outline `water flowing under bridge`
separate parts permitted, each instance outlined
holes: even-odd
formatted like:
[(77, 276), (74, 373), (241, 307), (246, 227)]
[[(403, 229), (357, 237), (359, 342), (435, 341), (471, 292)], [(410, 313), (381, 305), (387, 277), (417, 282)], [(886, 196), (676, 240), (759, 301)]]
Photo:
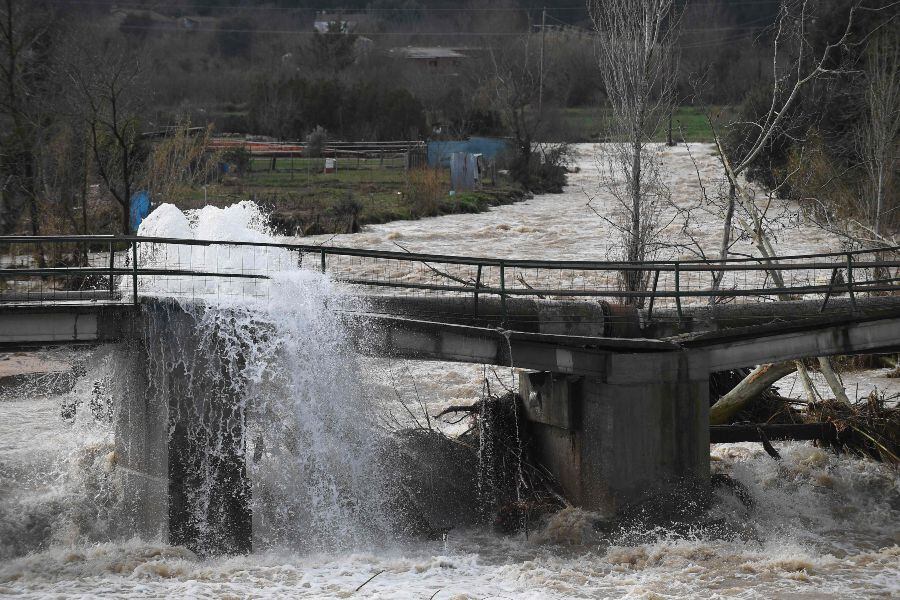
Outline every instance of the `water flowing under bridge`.
[[(324, 272), (358, 300), (337, 307), (359, 351), (376, 356), (492, 364), (521, 368), (520, 391), (540, 456), (573, 504), (614, 512), (666, 487), (687, 482), (702, 489), (709, 481), (709, 375), (714, 372), (804, 357), (896, 351), (900, 348), (900, 264), (896, 248), (779, 257), (775, 259), (737, 258), (724, 261), (687, 260), (646, 262), (509, 260), (273, 243), (112, 236), (0, 237), (0, 349), (71, 343), (136, 342), (145, 335), (148, 315), (165, 313), (179, 335), (189, 335), (189, 316), (178, 308), (191, 303), (221, 306), (279, 301), (273, 290), (281, 274), (302, 269)], [(144, 404), (130, 407), (128, 419), (117, 424), (117, 437), (144, 440), (121, 450), (120, 461), (130, 470), (132, 495), (145, 532), (160, 528), (174, 541), (191, 541), (178, 522), (172, 474), (179, 452), (168, 433), (170, 422), (184, 417), (184, 411)], [(220, 547), (246, 549), (250, 535), (235, 534)], [(238, 505), (231, 518), (246, 522), (235, 531), (250, 531), (247, 512)], [(619, 282), (636, 277), (647, 284), (639, 290), (622, 290)]]

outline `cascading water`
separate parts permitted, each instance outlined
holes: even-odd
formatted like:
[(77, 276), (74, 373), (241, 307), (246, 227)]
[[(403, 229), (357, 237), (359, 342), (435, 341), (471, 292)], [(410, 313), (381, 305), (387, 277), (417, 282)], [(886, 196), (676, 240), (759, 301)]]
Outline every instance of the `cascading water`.
[[(57, 544), (73, 544), (105, 540), (118, 535), (117, 525), (121, 483), (116, 467), (112, 428), (107, 410), (106, 393), (108, 382), (116, 376), (115, 352), (111, 347), (89, 352), (85, 363), (90, 362), (92, 379), (78, 377), (86, 368), (82, 362), (76, 363), (74, 371), (58, 371), (6, 389), (0, 388), (0, 470), (0, 559), (6, 559)], [(44, 360), (62, 364), (66, 356), (49, 351)]]
[[(247, 464), (255, 540), (261, 546), (283, 545), (294, 548), (327, 549), (356, 544), (386, 532), (380, 480), (375, 462), (381, 434), (364, 415), (373, 413), (373, 406), (365, 402), (362, 373), (348, 343), (339, 314), (359, 306), (344, 290), (319, 272), (296, 267), (296, 257), (283, 249), (231, 246), (194, 247), (159, 244), (142, 249), (141, 266), (172, 267), (173, 260), (196, 271), (266, 275), (265, 280), (216, 279), (193, 282), (187, 277), (141, 278), (140, 293), (175, 297), (178, 311), (160, 310), (150, 316), (147, 336), (151, 401), (166, 403), (177, 417), (170, 420), (170, 436), (177, 436), (188, 489), (175, 501), (187, 503), (191, 517), (182, 536), (199, 538), (201, 550), (216, 546), (210, 527), (229, 531), (238, 526), (233, 519), (235, 497), (249, 493), (244, 483), (222, 481)], [(140, 235), (236, 241), (269, 241), (258, 209), (249, 202), (221, 210), (210, 207), (186, 216), (170, 205), (161, 206), (142, 224)], [(186, 314), (187, 324), (179, 328), (177, 311)]]
[[(443, 540), (369, 543), (381, 528), (378, 473), (386, 464), (365, 455), (380, 437), (362, 391), (318, 395), (310, 404), (295, 404), (285, 385), (311, 395), (330, 379), (334, 390), (344, 390), (339, 375), (303, 383), (284, 379), (306, 375), (273, 369), (282, 353), (301, 354), (324, 339), (288, 331), (282, 342), (262, 337), (264, 323), (284, 321), (277, 311), (303, 310), (297, 297), (280, 300), (272, 282), (146, 278), (141, 292), (184, 299), (201, 292), (220, 303), (209, 314), (191, 313), (211, 327), (256, 336), (260, 360), (233, 363), (234, 368), (262, 367), (246, 373), (248, 463), (259, 542), (251, 555), (200, 559), (187, 550), (149, 538), (122, 539), (117, 533), (122, 467), (113, 449), (113, 426), (89, 411), (95, 380), (118, 382), (123, 375), (119, 348), (79, 349), (41, 357), (87, 367), (71, 391), (59, 396), (50, 382), (0, 393), (0, 595), (20, 598), (73, 597), (231, 597), (528, 598), (894, 598), (900, 591), (900, 477), (894, 468), (865, 459), (828, 452), (805, 443), (775, 443), (783, 459), (776, 463), (756, 444), (723, 444), (711, 448), (714, 472), (728, 474), (745, 487), (753, 502), (747, 505), (723, 489), (703, 526), (689, 531), (632, 529), (610, 536), (593, 528), (591, 516), (577, 509), (562, 510), (527, 540), (473, 529), (452, 529)], [(584, 193), (596, 190), (593, 150), (581, 145), (580, 173), (571, 174), (569, 190), (476, 215), (461, 215), (367, 227), (363, 233), (331, 240), (334, 245), (391, 249), (397, 237), (411, 250), (453, 253), (463, 247), (481, 255), (568, 259), (603, 257), (607, 233), (584, 205)], [(173, 246), (158, 246), (159, 260), (183, 257), (185, 267), (213, 264), (239, 272), (243, 261), (261, 271), (286, 272), (282, 291), (291, 297), (300, 288), (314, 311), (351, 301), (319, 275), (297, 269), (297, 256), (275, 253), (242, 255), (233, 248), (198, 247), (179, 256)], [(402, 363), (408, 378), (395, 384), (421, 400), (430, 413), (477, 399), (483, 369), (472, 365)], [(220, 238), (266, 239), (262, 229), (248, 225), (256, 211), (247, 208), (206, 211), (208, 220), (170, 210), (175, 219), (157, 233), (182, 237), (208, 236), (216, 219)], [(683, 148), (663, 149), (673, 174), (673, 199), (687, 206), (695, 203), (697, 173)], [(394, 401), (393, 382), (380, 382), (388, 371), (383, 363), (349, 357), (330, 372), (369, 376), (381, 402)], [(823, 231), (804, 226), (800, 235), (786, 236), (778, 250), (782, 254), (837, 250)], [(846, 373), (866, 394), (876, 383), (880, 389), (897, 390), (897, 382), (878, 371)], [(711, 145), (695, 154), (704, 178), (720, 173)], [(345, 434), (356, 454), (334, 454), (327, 448)], [(716, 248), (717, 223), (710, 223), (698, 232), (702, 242)], [(243, 305), (256, 289), (265, 308), (254, 315)], [(73, 422), (60, 420), (60, 402), (79, 405)], [(303, 458), (298, 435), (318, 441), (306, 446), (315, 458)], [(303, 431), (288, 430), (289, 415), (302, 415)], [(294, 523), (301, 519), (321, 527), (306, 533)], [(400, 455), (396, 470), (407, 468), (412, 455)], [(252, 414), (265, 405), (273, 412), (269, 417)], [(354, 545), (352, 550), (306, 551)], [(343, 501), (331, 504), (333, 489)], [(158, 360), (160, 370), (175, 363)]]

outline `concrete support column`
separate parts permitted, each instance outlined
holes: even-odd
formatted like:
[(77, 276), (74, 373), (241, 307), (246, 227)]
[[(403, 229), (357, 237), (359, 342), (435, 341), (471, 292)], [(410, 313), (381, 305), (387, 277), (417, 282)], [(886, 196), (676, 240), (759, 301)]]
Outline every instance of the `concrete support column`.
[(133, 381), (127, 386), (117, 413), (116, 428), (117, 455), (125, 476), (125, 504), (129, 523), (135, 533), (148, 538), (159, 538), (173, 545), (184, 545), (202, 554), (250, 552), (251, 548), (251, 492), (246, 470), (244, 440), (245, 406), (229, 375), (234, 372), (215, 332), (200, 332), (193, 316), (173, 304), (144, 306), (144, 338), (129, 346), (128, 360)]
[(652, 500), (655, 510), (681, 509), (667, 504), (682, 502), (683, 495), (672, 493), (676, 487), (687, 486), (701, 494), (709, 487), (709, 468), (708, 373), (702, 369), (690, 368), (683, 352), (659, 354), (610, 354), (607, 358), (606, 376), (600, 377), (582, 377), (552, 373), (522, 373), (520, 387), (537, 450), (542, 461), (557, 477), (566, 497), (576, 505), (612, 516)]
[(118, 470), (122, 473), (123, 493), (123, 517), (119, 525), (121, 536), (137, 535), (146, 540), (158, 539), (165, 543), (169, 541), (168, 521), (169, 494), (168, 461), (168, 406), (166, 400), (152, 397), (149, 389), (147, 350), (141, 341), (129, 341), (121, 345), (121, 351), (117, 353), (119, 374), (117, 395), (119, 400), (115, 412), (115, 444)]

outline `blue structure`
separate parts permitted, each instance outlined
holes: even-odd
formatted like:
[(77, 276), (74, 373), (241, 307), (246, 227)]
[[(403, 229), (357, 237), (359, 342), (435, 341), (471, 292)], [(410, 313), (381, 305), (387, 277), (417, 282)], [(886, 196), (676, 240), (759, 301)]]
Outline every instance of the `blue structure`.
[(471, 190), (475, 188), (479, 179), (479, 175), (477, 155), (463, 152), (452, 153), (450, 158), (451, 178), (451, 189), (458, 192), (459, 191)]
[(444, 166), (449, 168), (451, 155), (457, 153), (480, 154), (489, 159), (493, 159), (508, 149), (508, 140), (501, 138), (473, 137), (467, 140), (453, 141), (436, 140), (427, 142), (427, 162), (430, 167)]
[(132, 233), (136, 233), (142, 221), (150, 212), (151, 205), (149, 192), (145, 190), (141, 190), (132, 194), (130, 205), (130, 213), (129, 217), (130, 229)]

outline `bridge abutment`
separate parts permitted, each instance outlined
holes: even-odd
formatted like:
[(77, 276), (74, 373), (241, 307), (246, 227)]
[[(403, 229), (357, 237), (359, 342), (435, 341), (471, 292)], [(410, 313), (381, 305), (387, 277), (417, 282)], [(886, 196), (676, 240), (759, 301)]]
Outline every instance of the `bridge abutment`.
[(145, 304), (144, 313), (136, 317), (145, 320), (144, 337), (128, 344), (127, 360), (133, 378), (125, 387), (116, 422), (117, 455), (124, 474), (124, 502), (128, 525), (134, 533), (178, 545), (184, 545), (202, 554), (250, 552), (252, 543), (250, 482), (246, 470), (244, 437), (245, 419), (245, 401), (236, 390), (228, 366), (229, 359), (215, 341), (215, 332), (199, 330), (195, 317), (174, 304)]
[(671, 493), (675, 487), (688, 486), (702, 493), (709, 485), (708, 372), (690, 367), (683, 352), (661, 354), (609, 354), (606, 375), (601, 377), (575, 376), (548, 372), (522, 373), (520, 388), (540, 459), (556, 476), (566, 497), (578, 506), (613, 516), (650, 500), (656, 512), (680, 511), (681, 495)]

